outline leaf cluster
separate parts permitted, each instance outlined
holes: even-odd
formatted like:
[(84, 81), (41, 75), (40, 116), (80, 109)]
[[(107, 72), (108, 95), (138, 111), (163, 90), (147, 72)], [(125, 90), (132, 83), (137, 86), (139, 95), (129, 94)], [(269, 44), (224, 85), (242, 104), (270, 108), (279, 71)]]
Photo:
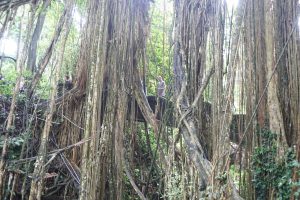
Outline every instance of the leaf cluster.
[(277, 155), (278, 149), (276, 143), (276, 134), (271, 132), (270, 130), (263, 130), (260, 134), (262, 139), (262, 143), (260, 147), (255, 148), (252, 161), (253, 173), (253, 182), (255, 190), (255, 195), (258, 200), (269, 199), (270, 197), (283, 200), (290, 199), (292, 193), (292, 189), (295, 184), (292, 180), (292, 174), (295, 167), (299, 166), (299, 164), (296, 160), (295, 154), (293, 150), (289, 149), (283, 157), (279, 159)]

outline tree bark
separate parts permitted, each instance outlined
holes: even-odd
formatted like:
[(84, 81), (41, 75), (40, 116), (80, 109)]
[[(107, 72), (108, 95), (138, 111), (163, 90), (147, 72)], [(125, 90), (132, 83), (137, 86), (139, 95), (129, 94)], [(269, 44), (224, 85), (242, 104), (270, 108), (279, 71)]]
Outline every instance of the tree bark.
[(277, 73), (273, 73), (275, 65), (275, 51), (274, 47), (275, 43), (274, 36), (275, 32), (274, 31), (275, 26), (274, 19), (274, 6), (271, 0), (265, 0), (265, 5), (264, 9), (265, 17), (266, 53), (266, 60), (267, 78), (270, 82), (268, 89), (268, 104), (269, 122), (270, 130), (278, 135), (278, 144), (282, 152), (287, 148), (287, 140), (286, 140), (282, 114), (280, 108), (279, 100), (277, 94), (278, 94)]
[(39, 13), (35, 28), (33, 33), (32, 38), (30, 43), (29, 52), (27, 63), (27, 70), (30, 70), (33, 74), (36, 70), (36, 61), (37, 47), (38, 41), (40, 37), (44, 23), (47, 11), (47, 9), (50, 4), (50, 1), (52, 0), (44, 0), (43, 3), (40, 13)]

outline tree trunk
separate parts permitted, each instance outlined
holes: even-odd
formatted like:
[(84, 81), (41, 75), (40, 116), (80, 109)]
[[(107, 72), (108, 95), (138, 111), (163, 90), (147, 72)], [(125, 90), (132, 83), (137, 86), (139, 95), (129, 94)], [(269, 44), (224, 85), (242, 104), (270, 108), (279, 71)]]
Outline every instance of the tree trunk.
[(254, 0), (254, 10), (255, 30), (254, 34), (255, 50), (254, 48), (255, 54), (255, 60), (256, 82), (256, 91), (257, 89), (256, 96), (257, 94), (256, 104), (258, 105), (257, 116), (257, 121), (260, 128), (263, 128), (267, 127), (268, 122), (267, 121), (267, 95), (264, 91), (267, 82), (266, 81), (266, 57), (265, 36), (264, 11), (264, 1), (258, 0)]
[(27, 70), (30, 70), (33, 74), (36, 70), (36, 61), (37, 47), (38, 41), (40, 37), (44, 23), (47, 11), (47, 9), (50, 4), (50, 0), (44, 0), (41, 9), (40, 13), (39, 13), (35, 28), (33, 33), (29, 49), (29, 53), (27, 63)]
[(33, 79), (30, 84), (28, 88), (27, 95), (30, 98), (33, 94), (34, 90), (36, 87), (38, 83), (41, 78), (44, 71), (50, 60), (55, 47), (62, 31), (62, 29), (66, 19), (66, 15), (70, 12), (73, 12), (67, 7), (66, 6), (61, 16), (57, 25), (56, 30), (50, 43), (44, 54), (38, 64), (38, 70), (35, 74)]
[[(287, 141), (285, 135), (284, 129), (283, 118), (280, 108), (279, 100), (277, 94), (278, 94), (277, 79), (277, 74), (275, 70), (275, 54), (274, 47), (275, 43), (274, 36), (274, 29), (275, 25), (274, 20), (274, 6), (271, 0), (265, 0), (265, 5), (264, 9), (265, 17), (266, 53), (266, 62), (267, 76), (267, 80), (270, 80), (270, 83), (268, 87), (268, 108), (269, 122), (270, 130), (278, 135), (278, 139), (280, 151), (284, 151), (287, 147)], [(283, 155), (282, 152), (279, 154)]]

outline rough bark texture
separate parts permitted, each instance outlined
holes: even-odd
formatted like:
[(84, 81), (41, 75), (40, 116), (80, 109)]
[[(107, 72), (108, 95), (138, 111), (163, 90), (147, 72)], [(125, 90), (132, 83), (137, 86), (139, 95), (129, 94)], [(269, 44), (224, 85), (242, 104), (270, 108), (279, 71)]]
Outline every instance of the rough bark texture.
[[(284, 148), (288, 147), (287, 146), (287, 140), (286, 140), (282, 114), (280, 108), (279, 99), (277, 95), (278, 93), (277, 72), (275, 64), (275, 56), (274, 54), (275, 50), (274, 48), (275, 42), (274, 38), (275, 34), (274, 29), (275, 25), (274, 20), (274, 6), (270, 0), (266, 0), (264, 9), (265, 17), (266, 51), (266, 60), (267, 78), (270, 82), (268, 89), (268, 106), (269, 122), (270, 130), (277, 134), (279, 139), (279, 145)], [(276, 70), (275, 72), (274, 74), (274, 70)]]
[(275, 12), (275, 20), (277, 27), (275, 27), (275, 39), (276, 43), (275, 46), (276, 60), (279, 60), (278, 67), (278, 85), (280, 108), (282, 112), (284, 121), (284, 127), (288, 145), (292, 146), (297, 137), (295, 133), (299, 132), (299, 72), (299, 50), (299, 45), (297, 45), (297, 37), (299, 37), (297, 23), (298, 18), (297, 9), (300, 6), (297, 6), (298, 2), (295, 0), (292, 1), (276, 1)]
[[(205, 155), (203, 145), (205, 141), (203, 140), (200, 142), (197, 135), (199, 128), (195, 123), (195, 118), (199, 117), (199, 115), (194, 116), (194, 112), (200, 113), (196, 110), (200, 108), (197, 100), (197, 104), (196, 108), (191, 108), (191, 110), (187, 110), (190, 104), (189, 102), (194, 100), (196, 94), (203, 92), (207, 83), (203, 82), (203, 73), (205, 68), (203, 65), (203, 60), (205, 57), (204, 51), (206, 44), (207, 30), (203, 29), (207, 22), (207, 13), (199, 13), (200, 9), (209, 6), (205, 3), (195, 2), (190, 4), (185, 1), (175, 1), (175, 31), (174, 62), (173, 66), (175, 79), (175, 94), (177, 97), (176, 106), (178, 111), (179, 117), (183, 123), (181, 129), (182, 135), (185, 141), (190, 159), (200, 174), (201, 184), (204, 189), (208, 183), (211, 171), (211, 167)], [(192, 113), (192, 114), (187, 115), (186, 110)], [(191, 44), (188, 38), (193, 38)], [(200, 137), (203, 135), (200, 131)], [(197, 19), (201, 21), (193, 21)], [(186, 72), (188, 76), (184, 76)], [(193, 16), (199, 16), (196, 18)], [(200, 15), (204, 17), (199, 17)]]
[[(145, 97), (136, 91), (142, 90), (141, 85), (135, 84), (134, 81), (140, 81), (139, 77), (134, 76), (136, 72), (138, 75), (138, 63), (141, 59), (145, 46), (145, 41), (146, 29), (143, 28), (148, 24), (147, 13), (149, 6), (149, 2), (145, 0), (133, 1), (127, 1), (102, 1), (104, 2), (92, 1), (89, 2), (89, 14), (86, 31), (86, 39), (83, 44), (89, 51), (89, 55), (83, 52), (79, 66), (79, 75), (77, 83), (77, 89), (84, 91), (86, 87), (88, 92), (86, 103), (87, 109), (85, 123), (85, 138), (96, 138), (89, 144), (85, 144), (83, 149), (81, 169), (82, 175), (80, 199), (123, 199), (123, 162), (125, 153), (123, 144), (125, 130), (128, 128), (125, 123), (128, 103), (128, 92), (131, 93), (128, 89), (132, 91), (143, 112), (145, 104), (149, 109), (144, 116), (148, 120), (150, 115), (154, 115)], [(150, 124), (158, 131), (154, 116)], [(86, 68), (86, 63), (91, 63), (91, 68)], [(97, 55), (97, 59), (93, 62), (93, 55)], [(137, 185), (132, 185), (135, 189)], [(95, 26), (100, 28), (94, 29)]]
[[(201, 127), (198, 122), (202, 119), (201, 113), (203, 101), (203, 93), (210, 79), (215, 66), (220, 80), (222, 75), (222, 29), (222, 16), (221, 3), (218, 1), (207, 1), (209, 2), (198, 1), (192, 2), (181, 0), (175, 1), (175, 31), (174, 60), (175, 94), (177, 98), (176, 105), (177, 111), (179, 115), (179, 121), (182, 135), (184, 139), (189, 157), (199, 174), (200, 182), (200, 190), (204, 190), (206, 186), (211, 185), (212, 181), (211, 175), (213, 167), (207, 157), (206, 145), (213, 145), (207, 143), (207, 138), (203, 133)], [(220, 131), (215, 129), (214, 135), (211, 137), (216, 139), (213, 147), (218, 147), (217, 149), (213, 149), (213, 153), (216, 165), (222, 167), (216, 167), (215, 174), (221, 174), (225, 171), (226, 156), (228, 152), (224, 150), (228, 136), (225, 130), (223, 133), (220, 126)], [(214, 51), (215, 55), (214, 64), (212, 68), (208, 70), (204, 61), (207, 55), (205, 53), (208, 29), (205, 26), (210, 23), (214, 23), (215, 31), (219, 31), (219, 34), (214, 34)], [(225, 100), (229, 100), (229, 104), (225, 104), (224, 107), (227, 111), (233, 101), (229, 99), (233, 97), (234, 76), (235, 72), (232, 66), (227, 80), (228, 83), (228, 95)], [(240, 198), (233, 184), (229, 185), (230, 191), (227, 195), (235, 199)], [(237, 48), (239, 37), (239, 25), (237, 25), (237, 35), (234, 47)], [(226, 112), (224, 124), (227, 124), (228, 116), (231, 112)], [(217, 186), (214, 191), (220, 192), (221, 185)], [(221, 90), (219, 82), (217, 89)], [(197, 13), (203, 8), (204, 12)], [(225, 140), (225, 144), (221, 144)], [(234, 49), (233, 52), (237, 51)]]
[[(239, 192), (250, 200), (255, 198), (253, 177), (256, 172), (252, 165), (253, 152), (260, 144), (259, 130), (266, 127), (279, 135), (278, 144), (283, 152), (289, 147), (296, 147), (298, 161), (300, 156), (299, 50), (300, 46), (298, 21), (300, 3), (296, 0), (244, 0), (240, 0), (236, 9), (232, 10), (232, 22), (227, 21), (229, 14), (224, 0), (174, 0), (174, 20), (173, 73), (166, 78), (166, 82), (174, 80), (170, 87), (174, 95), (171, 100), (164, 100), (176, 108), (177, 128), (170, 127), (158, 116), (164, 112), (165, 107), (160, 110), (160, 103), (154, 107), (147, 101), (145, 76), (153, 73), (151, 61), (148, 70), (147, 40), (149, 24), (148, 13), (151, 0), (102, 0), (76, 1), (86, 25), (80, 32), (79, 56), (75, 55), (70, 58), (75, 66), (65, 66), (64, 49), (79, 43), (71, 40), (76, 33), (67, 40), (71, 22), (71, 8), (66, 1), (56, 1), (58, 7), (65, 7), (49, 45), (38, 64), (38, 68), (25, 96), (36, 98), (39, 91), (38, 84), (48, 68), (57, 64), (55, 75), (51, 77), (51, 94), (45, 122), (36, 113), (40, 106), (35, 106), (33, 115), (30, 110), (31, 98), (24, 106), (24, 135), (28, 137), (23, 144), (20, 159), (8, 163), (10, 133), (18, 116), (16, 112), (19, 88), (26, 64), (34, 72), (36, 51), (46, 14), (50, 0), (5, 0), (0, 2), (1, 29), (0, 38), (14, 24), (18, 6), (31, 2), (31, 8), (23, 51), (17, 59), (16, 67), (20, 72), (12, 99), (6, 125), (0, 165), (0, 199), (18, 198), (21, 185), (18, 180), (23, 180), (21, 194), (24, 200), (28, 195), (30, 186), (30, 200), (47, 199), (47, 195), (56, 194), (61, 196), (86, 200), (121, 200), (127, 196), (145, 199), (202, 199), (241, 199)], [(59, 67), (75, 68), (75, 73), (74, 87), (56, 100), (56, 82), (64, 75), (59, 73)], [(165, 52), (167, 48), (165, 34), (168, 14), (163, 12), (162, 65), (167, 65)], [(229, 140), (231, 122), (238, 118), (238, 122), (237, 145)], [(298, 168), (294, 168), (293, 181), (299, 181)], [(144, 123), (142, 127), (138, 124), (135, 109)], [(53, 168), (58, 178), (47, 177)], [(234, 162), (235, 166), (233, 182), (230, 168)], [(228, 154), (241, 154), (233, 160)], [(161, 98), (152, 97), (152, 102), (160, 102)], [(234, 108), (238, 99), (241, 105), (238, 110)], [(23, 37), (20, 33), (19, 41), (23, 43)], [(235, 182), (239, 182), (239, 191), (236, 188)], [(242, 97), (237, 97), (238, 88)], [(164, 71), (157, 66), (156, 71)], [(268, 196), (274, 195), (273, 189)], [(237, 171), (241, 172), (236, 178)], [(230, 22), (230, 34), (228, 28)]]

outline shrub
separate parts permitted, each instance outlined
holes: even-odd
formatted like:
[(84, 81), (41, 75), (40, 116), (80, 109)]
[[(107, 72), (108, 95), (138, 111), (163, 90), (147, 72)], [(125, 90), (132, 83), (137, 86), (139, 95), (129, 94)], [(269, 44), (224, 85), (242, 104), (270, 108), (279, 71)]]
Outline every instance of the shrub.
[(261, 140), (261, 145), (255, 148), (252, 161), (253, 171), (253, 182), (255, 190), (255, 195), (258, 200), (262, 199), (268, 199), (271, 197), (284, 200), (290, 198), (292, 194), (292, 188), (294, 184), (292, 180), (292, 174), (294, 167), (298, 166), (298, 162), (296, 160), (294, 151), (292, 149), (288, 149), (286, 153), (282, 158), (278, 159), (277, 155), (276, 134), (275, 134), (268, 130), (262, 130), (260, 134)]

